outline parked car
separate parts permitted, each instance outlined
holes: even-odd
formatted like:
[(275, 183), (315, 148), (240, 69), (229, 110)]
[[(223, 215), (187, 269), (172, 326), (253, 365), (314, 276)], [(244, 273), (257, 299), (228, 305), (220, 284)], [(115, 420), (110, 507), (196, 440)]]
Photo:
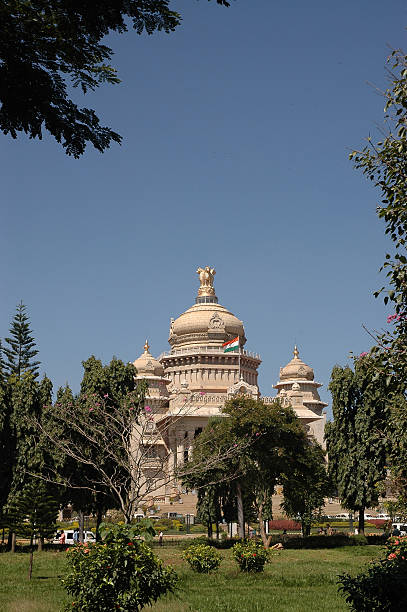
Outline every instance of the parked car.
[[(65, 545), (72, 545), (76, 543), (74, 539), (74, 528), (69, 530), (63, 530), (65, 537)], [(96, 538), (93, 532), (86, 530), (84, 532), (84, 542), (92, 542), (92, 543), (96, 542)], [(52, 543), (60, 543), (60, 538), (62, 531), (59, 531), (55, 537)]]

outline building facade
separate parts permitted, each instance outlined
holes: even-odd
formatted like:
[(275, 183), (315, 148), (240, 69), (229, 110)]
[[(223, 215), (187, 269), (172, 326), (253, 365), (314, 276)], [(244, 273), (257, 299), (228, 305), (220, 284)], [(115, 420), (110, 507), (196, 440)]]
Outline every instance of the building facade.
[[(207, 424), (210, 417), (221, 415), (221, 410), (226, 400), (238, 394), (244, 394), (255, 399), (261, 399), (265, 404), (274, 402), (278, 397), (283, 405), (291, 405), (309, 434), (322, 444), (326, 415), (323, 409), (327, 406), (319, 397), (318, 388), (322, 385), (314, 381), (314, 371), (300, 359), (297, 347), (295, 346), (293, 358), (280, 372), (279, 380), (274, 386), (277, 392), (275, 396), (262, 398), (258, 383), (258, 369), (261, 363), (261, 356), (246, 349), (246, 338), (243, 322), (225, 307), (219, 304), (214, 287), (215, 270), (207, 266), (197, 270), (200, 283), (195, 303), (177, 318), (171, 320), (169, 335), (170, 350), (160, 355), (157, 359), (152, 356), (147, 341), (142, 355), (134, 361), (138, 379), (146, 379), (149, 390), (146, 399), (149, 431), (145, 436), (146, 455), (143, 465), (147, 478), (156, 479), (156, 489), (150, 487), (148, 497), (155, 502), (165, 503), (172, 499), (182, 500), (183, 493), (181, 487), (173, 478), (174, 470), (189, 459), (194, 439)], [(225, 353), (224, 344), (236, 340), (237, 347)]]

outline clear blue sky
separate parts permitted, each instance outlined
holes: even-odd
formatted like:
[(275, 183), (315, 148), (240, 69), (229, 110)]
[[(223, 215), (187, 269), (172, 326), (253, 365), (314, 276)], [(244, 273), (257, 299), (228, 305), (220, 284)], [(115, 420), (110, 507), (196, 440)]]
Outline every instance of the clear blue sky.
[(371, 294), (385, 282), (378, 272), (388, 244), (375, 210), (379, 195), (349, 163), (348, 155), (383, 119), (383, 100), (367, 82), (386, 87), (385, 62), (389, 45), (406, 47), (407, 8), (405, 2), (368, 0), (356, 2), (236, 0), (228, 10), (203, 0), (181, 0), (173, 5), (183, 13), (183, 24), (176, 33), (138, 37), (134, 32), (109, 38), (122, 85), (102, 88), (79, 103), (96, 109), (103, 122), (124, 135), (123, 146), (114, 145), (103, 155), (89, 149), (80, 160), (69, 159), (51, 138), (32, 142), (23, 136), (16, 141), (0, 135), (1, 208), (0, 251), (0, 336), (5, 336), (19, 300), (27, 304), (43, 368), (56, 387), (68, 381), (77, 392), (82, 374), (81, 361), (93, 354), (107, 362), (114, 354), (127, 362), (138, 357), (147, 336), (155, 355), (168, 348), (169, 321), (193, 304), (198, 284), (196, 266), (213, 265), (217, 270), (216, 287), (219, 300), (246, 323), (247, 348), (262, 354), (260, 382), (263, 395), (271, 394), (280, 368), (290, 359), (295, 341), (303, 359), (314, 367), (317, 380), (324, 383), (322, 398), (331, 401), (327, 386), (333, 365), (346, 363), (349, 352), (367, 350), (371, 341), (362, 327), (379, 328), (386, 325), (386, 308)]

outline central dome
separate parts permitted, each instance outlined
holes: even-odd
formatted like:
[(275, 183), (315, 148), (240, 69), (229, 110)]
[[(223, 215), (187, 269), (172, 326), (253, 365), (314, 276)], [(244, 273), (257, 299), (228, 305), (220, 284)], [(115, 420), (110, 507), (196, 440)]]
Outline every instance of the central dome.
[(244, 345), (246, 341), (243, 322), (223, 306), (218, 304), (213, 287), (213, 278), (216, 272), (207, 265), (206, 269), (198, 268), (198, 273), (200, 277), (201, 286), (198, 292), (197, 303), (182, 314), (176, 319), (171, 321), (169, 341), (172, 348), (193, 347), (198, 345), (211, 346), (219, 346), (239, 335), (240, 339), (240, 346)]

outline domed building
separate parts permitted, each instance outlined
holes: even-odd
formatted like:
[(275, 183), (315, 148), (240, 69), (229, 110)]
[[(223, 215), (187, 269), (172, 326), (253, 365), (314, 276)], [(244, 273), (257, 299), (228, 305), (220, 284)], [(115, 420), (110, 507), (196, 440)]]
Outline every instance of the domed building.
[[(167, 478), (158, 478), (154, 499), (163, 503), (175, 498), (182, 503), (183, 494), (179, 486), (173, 482), (172, 475), (178, 466), (188, 460), (194, 439), (207, 424), (210, 416), (221, 415), (221, 409), (226, 400), (237, 394), (244, 394), (255, 399), (262, 397), (258, 385), (258, 369), (261, 363), (260, 356), (245, 349), (246, 339), (243, 322), (228, 309), (218, 303), (214, 287), (215, 270), (207, 266), (197, 270), (200, 283), (195, 303), (177, 318), (171, 320), (169, 336), (170, 351), (163, 353), (156, 360), (149, 352), (148, 342), (144, 348), (144, 353), (133, 363), (137, 369), (137, 378), (147, 380), (149, 389), (146, 401), (151, 408), (157, 432), (151, 455), (168, 458), (165, 468)], [(318, 389), (321, 385), (314, 381), (314, 371), (301, 360), (295, 346), (294, 357), (280, 372), (280, 380), (275, 386), (278, 396), (261, 398), (267, 405), (279, 397), (284, 405), (291, 405), (309, 433), (322, 443), (326, 416), (323, 410), (326, 404), (320, 400)]]

